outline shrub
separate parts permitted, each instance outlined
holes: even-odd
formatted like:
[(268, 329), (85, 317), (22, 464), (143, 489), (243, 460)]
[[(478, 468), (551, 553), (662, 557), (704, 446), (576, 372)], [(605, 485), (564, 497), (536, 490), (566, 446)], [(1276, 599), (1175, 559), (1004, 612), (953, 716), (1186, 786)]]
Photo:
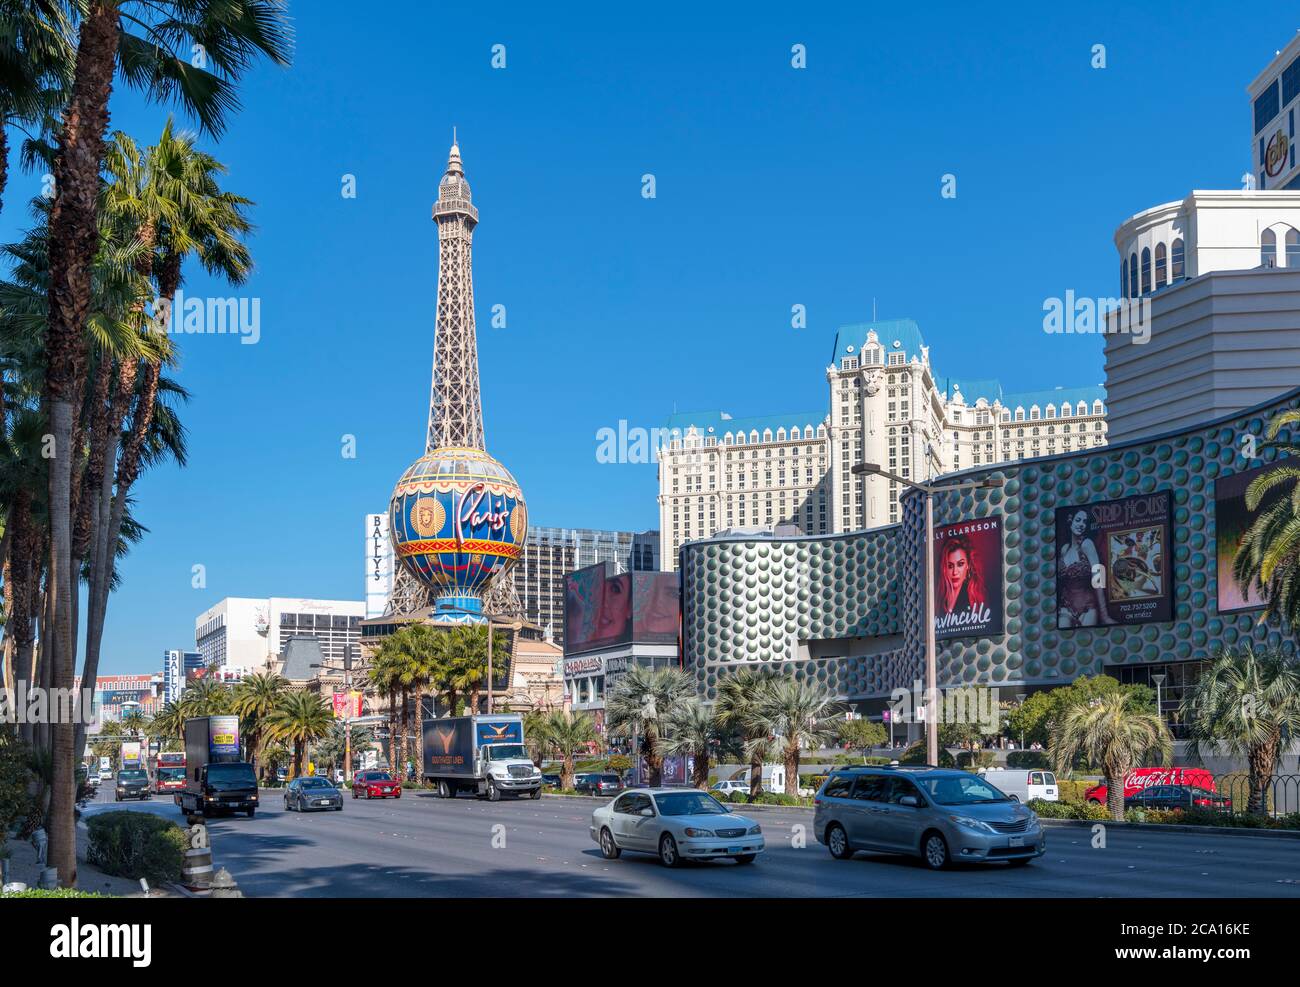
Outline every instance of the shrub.
[[(926, 752), (926, 744), (925, 740), (919, 740), (909, 746), (899, 759), (900, 764), (915, 765), (922, 765), (927, 763)], [(939, 767), (954, 768), (956, 764), (951, 754), (944, 747), (939, 748)]]
[(68, 898), (108, 898), (113, 896), (92, 892), (83, 891), (72, 888), (61, 888), (59, 889), (30, 889), (19, 892), (0, 893), (0, 898), (42, 898), (46, 899), (55, 898), (63, 899)]
[(187, 842), (185, 832), (175, 823), (155, 815), (130, 811), (112, 811), (93, 816), (88, 821), (88, 861), (109, 874), (135, 879), (144, 878), (155, 884), (179, 879)]
[(1051, 768), (1046, 752), (1025, 750), (1018, 750), (1007, 753), (1007, 768), (1047, 769)]
[(1084, 793), (1096, 783), (1089, 781), (1062, 780), (1058, 776), (1057, 781), (1058, 795), (1062, 801), (1082, 803), (1086, 801)]
[(1109, 814), (1105, 806), (1085, 804), (1081, 802), (1065, 801), (1047, 801), (1033, 798), (1028, 804), (1041, 818), (1054, 819), (1103, 820), (1109, 819)]
[(956, 767), (970, 770), (973, 759), (975, 768), (985, 768), (992, 767), (996, 762), (996, 754), (992, 751), (979, 751), (976, 757), (972, 758), (972, 752), (964, 750), (958, 753), (956, 760)]
[(19, 741), (10, 734), (0, 730), (0, 850), (4, 845), (10, 828), (27, 817), (33, 807), (28, 791), (31, 774), (28, 767), (28, 754)]
[(818, 790), (825, 781), (828, 776), (825, 774), (801, 774), (799, 777), (799, 787)]

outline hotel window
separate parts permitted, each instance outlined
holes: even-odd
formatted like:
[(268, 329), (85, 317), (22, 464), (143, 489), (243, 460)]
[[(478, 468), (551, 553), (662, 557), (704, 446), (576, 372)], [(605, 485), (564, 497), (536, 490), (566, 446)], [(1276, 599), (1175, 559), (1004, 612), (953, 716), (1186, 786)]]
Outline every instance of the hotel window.
[(1141, 290), (1144, 295), (1151, 291), (1151, 249), (1143, 247), (1141, 254)]
[(1129, 279), (1131, 290), (1131, 296), (1136, 297), (1139, 293), (1138, 270), (1138, 260), (1136, 252), (1130, 254), (1129, 263)]
[(1175, 282), (1182, 280), (1185, 276), (1184, 259), (1185, 261), (1184, 244), (1182, 238), (1178, 238), (1173, 241), (1171, 249), (1171, 280)]
[(1155, 286), (1157, 290), (1165, 286), (1167, 278), (1167, 264), (1166, 247), (1164, 243), (1157, 244), (1155, 255)]
[(1300, 268), (1300, 232), (1288, 227), (1285, 238), (1286, 264), (1287, 268)]
[(1276, 235), (1272, 229), (1265, 229), (1261, 235), (1261, 266), (1265, 268), (1275, 268), (1277, 264), (1277, 248)]
[(1128, 297), (1128, 289), (1127, 266), (1123, 259), (1121, 259), (1120, 268), (1121, 297)]

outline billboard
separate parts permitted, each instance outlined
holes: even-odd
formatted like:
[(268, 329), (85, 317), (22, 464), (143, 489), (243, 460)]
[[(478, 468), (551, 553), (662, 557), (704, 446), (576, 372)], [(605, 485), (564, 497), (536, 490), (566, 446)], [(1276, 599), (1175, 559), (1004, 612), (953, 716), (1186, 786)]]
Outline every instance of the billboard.
[(1250, 511), (1246, 504), (1246, 491), (1250, 484), (1260, 476), (1279, 467), (1300, 468), (1300, 457), (1290, 457), (1269, 465), (1218, 478), (1215, 482), (1215, 506), (1217, 609), (1222, 614), (1264, 609), (1268, 602), (1258, 586), (1249, 586), (1243, 589), (1233, 575), (1233, 561), (1246, 533), (1257, 518), (1276, 504), (1292, 487), (1286, 484), (1276, 486), (1265, 495), (1255, 511)]
[(1171, 498), (1168, 491), (1063, 507), (1055, 510), (1057, 629), (1166, 622), (1173, 620), (1173, 592), (1169, 569), (1171, 538)]
[(680, 615), (680, 588), (677, 574), (659, 572), (611, 573), (604, 562), (575, 571), (566, 577), (565, 616), (565, 654), (569, 655), (635, 643), (658, 644), (675, 644), (678, 639)]
[(333, 714), (336, 719), (358, 718), (362, 716), (362, 693), (358, 691), (346, 692), (336, 691), (332, 693)]
[(478, 745), (499, 744), (523, 744), (523, 728), (521, 719), (497, 721), (475, 721), (475, 727)]
[(935, 595), (935, 634), (937, 640), (1000, 634), (1003, 628), (1002, 520), (1000, 515), (935, 527), (933, 573)]
[(240, 752), (239, 739), (239, 717), (234, 715), (208, 716), (209, 740), (209, 754), (215, 761), (218, 755), (226, 755), (238, 760)]

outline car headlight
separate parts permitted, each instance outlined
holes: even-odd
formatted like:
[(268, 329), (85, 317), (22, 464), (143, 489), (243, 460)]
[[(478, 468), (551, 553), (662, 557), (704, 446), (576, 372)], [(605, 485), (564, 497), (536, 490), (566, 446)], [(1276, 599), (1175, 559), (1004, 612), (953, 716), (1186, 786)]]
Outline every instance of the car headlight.
[(981, 820), (968, 817), (954, 815), (949, 817), (954, 822), (960, 826), (984, 833), (996, 833), (992, 826)]
[(761, 825), (756, 824), (747, 830), (746, 835), (753, 836), (757, 835), (761, 835)]
[(684, 833), (687, 837), (694, 838), (705, 838), (714, 837), (714, 832), (710, 830), (690, 827), (684, 828)]

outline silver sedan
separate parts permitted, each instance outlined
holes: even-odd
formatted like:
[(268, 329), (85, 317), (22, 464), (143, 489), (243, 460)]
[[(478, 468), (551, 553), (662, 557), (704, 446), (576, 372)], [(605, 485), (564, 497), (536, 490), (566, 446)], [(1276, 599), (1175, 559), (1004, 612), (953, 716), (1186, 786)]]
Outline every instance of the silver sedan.
[(680, 788), (661, 788), (630, 791), (593, 811), (590, 832), (606, 859), (616, 859), (625, 850), (655, 853), (666, 867), (677, 867), (683, 860), (732, 859), (739, 864), (750, 864), (766, 847), (759, 822), (737, 814), (705, 792)]

